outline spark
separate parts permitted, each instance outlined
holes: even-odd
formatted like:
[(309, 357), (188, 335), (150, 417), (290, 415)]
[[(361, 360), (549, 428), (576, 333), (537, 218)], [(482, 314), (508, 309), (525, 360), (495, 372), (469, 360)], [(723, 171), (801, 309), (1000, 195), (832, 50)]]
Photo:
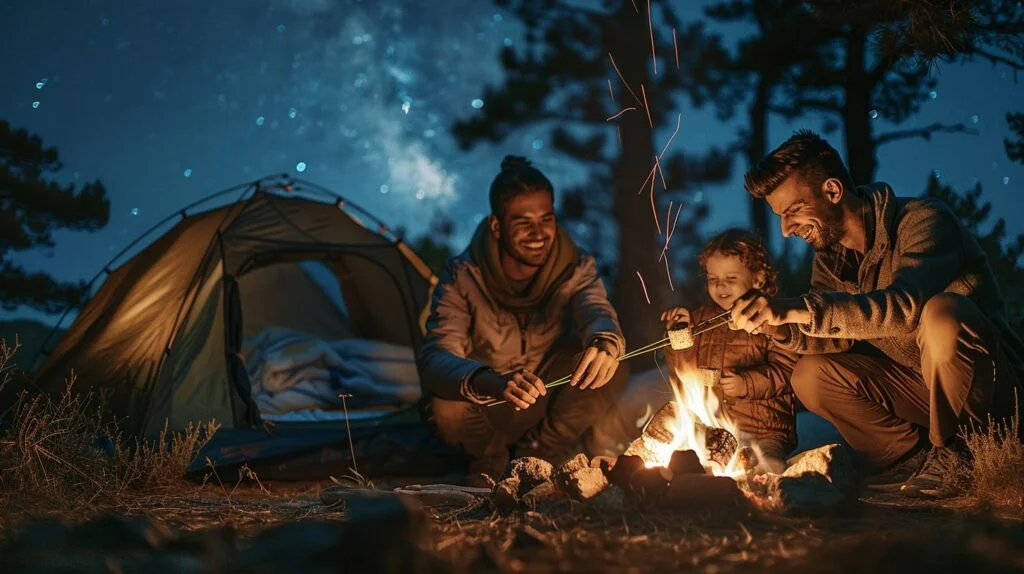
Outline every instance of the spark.
[(680, 128), (681, 122), (681, 111), (677, 116), (677, 124), (674, 131), (666, 143), (661, 152), (658, 156), (659, 158), (663, 157), (669, 146), (677, 135)]
[(652, 209), (652, 213), (654, 218), (658, 235), (662, 234), (661, 233), (660, 223), (658, 220), (657, 213), (654, 196), (655, 186), (656, 180), (651, 177), (650, 192), (650, 201)]
[(610, 96), (613, 102), (615, 101), (615, 96), (613, 91), (612, 84), (610, 79), (607, 79), (608, 87)]
[(628, 107), (621, 110), (615, 114), (607, 118), (606, 121), (610, 121), (617, 118), (626, 112), (636, 110), (636, 108), (634, 107)]
[(639, 279), (646, 299), (648, 304), (650, 304), (651, 303), (646, 287), (645, 283), (642, 276), (639, 271), (635, 271)]
[(671, 275), (668, 258), (666, 257), (664, 260), (666, 272), (671, 291), (675, 292), (674, 291), (674, 286)]
[(672, 202), (670, 201), (668, 213), (666, 220), (666, 228), (668, 231), (663, 249), (659, 258), (660, 261), (664, 257), (667, 263), (667, 257), (666, 257), (670, 242), (674, 234), (682, 208), (682, 204), (679, 205), (670, 229), (668, 220), (671, 215), (672, 206)]
[(633, 91), (622, 75), (620, 71), (615, 63), (614, 59), (610, 51), (608, 54), (612, 65), (615, 71), (625, 87), (638, 103), (642, 106), (643, 104)]
[(636, 4), (635, 0), (631, 0), (631, 2), (637, 14), (639, 14), (639, 10), (637, 5)]
[(650, 127), (653, 128), (653, 122), (651, 116), (649, 107), (647, 101), (645, 90), (643, 84), (641, 84), (641, 90), (643, 97), (643, 104), (642, 104), (645, 109), (649, 123)]
[(617, 125), (616, 128), (617, 133), (617, 137), (620, 148), (622, 147), (622, 143), (621, 130), (620, 126)]
[(647, 182), (653, 177), (657, 166), (653, 166), (645, 179), (639, 187), (637, 196), (643, 192), (646, 187)]
[(675, 60), (676, 68), (679, 69), (679, 58), (677, 41), (676, 34), (676, 30), (673, 26), (672, 32), (673, 40), (673, 44), (675, 56)]
[(650, 0), (647, 1), (648, 12), (649, 28), (651, 44), (651, 49), (653, 65), (653, 72), (656, 77), (657, 74), (657, 62), (655, 50), (655, 45), (653, 33), (652, 13), (651, 4)]
[(663, 185), (663, 189), (668, 190), (667, 184), (661, 166), (659, 159), (656, 155), (655, 157), (655, 165), (657, 172), (661, 179)]

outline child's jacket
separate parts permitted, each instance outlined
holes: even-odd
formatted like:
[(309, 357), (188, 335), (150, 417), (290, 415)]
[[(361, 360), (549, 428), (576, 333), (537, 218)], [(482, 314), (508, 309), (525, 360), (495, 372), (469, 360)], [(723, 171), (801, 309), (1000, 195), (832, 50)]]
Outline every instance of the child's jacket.
[[(760, 442), (770, 441), (782, 449), (781, 455), (796, 447), (795, 398), (789, 382), (793, 367), (798, 357), (795, 353), (781, 349), (766, 335), (753, 335), (741, 330), (732, 330), (726, 325), (698, 335), (692, 348), (684, 351), (666, 350), (666, 360), (674, 385), (677, 381), (677, 369), (696, 359), (696, 368), (721, 370), (730, 369), (740, 375), (746, 386), (746, 391), (736, 396), (725, 396), (720, 386), (713, 387), (723, 408), (746, 438)], [(704, 305), (691, 312), (691, 326), (722, 312), (717, 305)]]

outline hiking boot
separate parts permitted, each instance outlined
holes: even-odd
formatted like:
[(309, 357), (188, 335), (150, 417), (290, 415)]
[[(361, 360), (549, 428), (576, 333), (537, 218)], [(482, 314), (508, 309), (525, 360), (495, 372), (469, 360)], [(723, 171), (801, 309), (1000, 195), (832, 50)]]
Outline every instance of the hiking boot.
[(924, 463), (920, 469), (902, 485), (899, 492), (904, 495), (914, 497), (945, 498), (957, 495), (954, 483), (956, 476), (966, 467), (968, 460), (966, 453), (963, 449), (948, 447), (934, 447), (929, 451)]
[(905, 483), (921, 469), (924, 464), (929, 452), (928, 448), (920, 447), (910, 452), (901, 459), (886, 469), (863, 480), (862, 485), (865, 489), (877, 492), (898, 492)]

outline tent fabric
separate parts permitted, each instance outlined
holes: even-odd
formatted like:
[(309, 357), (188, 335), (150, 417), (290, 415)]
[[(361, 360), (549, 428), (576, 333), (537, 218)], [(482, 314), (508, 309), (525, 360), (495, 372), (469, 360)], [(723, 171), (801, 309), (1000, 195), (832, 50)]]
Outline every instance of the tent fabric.
[[(277, 195), (258, 190), (251, 198), (183, 218), (173, 228), (110, 273), (36, 372), (36, 386), (49, 393), (63, 392), (72, 372), (76, 392), (97, 391), (106, 409), (127, 432), (151, 438), (165, 428), (181, 430), (189, 423), (215, 419), (223, 428), (258, 429), (261, 420), (249, 393), (249, 382), (239, 354), (244, 340), (271, 326), (286, 327), (331, 340), (357, 336), (418, 349), (422, 337), (421, 318), (434, 277), (409, 247), (365, 226), (339, 201), (333, 205), (302, 197)], [(341, 293), (329, 293), (333, 284)]]

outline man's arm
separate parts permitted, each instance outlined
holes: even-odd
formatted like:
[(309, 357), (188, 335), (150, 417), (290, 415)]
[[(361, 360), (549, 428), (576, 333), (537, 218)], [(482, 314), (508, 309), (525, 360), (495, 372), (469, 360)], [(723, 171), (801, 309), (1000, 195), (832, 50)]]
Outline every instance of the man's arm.
[(812, 337), (828, 337), (852, 339), (866, 339), (909, 334), (916, 329), (924, 305), (932, 296), (943, 291), (961, 271), (964, 254), (961, 244), (963, 239), (954, 216), (947, 208), (936, 202), (929, 202), (907, 214), (900, 223), (894, 240), (893, 281), (889, 287), (862, 294), (831, 292), (816, 292), (806, 295), (805, 299), (809, 312), (809, 322), (799, 327), (803, 333)]
[(451, 260), (439, 277), (432, 296), (429, 315), (426, 322), (426, 333), (418, 361), (418, 369), (423, 386), (440, 398), (451, 400), (465, 399), (474, 402), (483, 402), (486, 398), (471, 392), (469, 384), (474, 374), (489, 367), (485, 364), (467, 358), (472, 349), (470, 332), (472, 320), (467, 299), (456, 287)]
[[(851, 348), (854, 342), (852, 339), (825, 337), (812, 337), (802, 332), (800, 328), (800, 324), (810, 324), (810, 311), (803, 298), (794, 300), (795, 307), (784, 318), (787, 322), (765, 333), (772, 337), (776, 346), (783, 350), (804, 354), (824, 354), (845, 352)], [(813, 264), (810, 283), (812, 292), (831, 292), (836, 290), (837, 286), (819, 258), (815, 257)]]
[(585, 255), (581, 264), (580, 274), (581, 288), (571, 297), (572, 314), (584, 347), (597, 344), (616, 358), (625, 353), (625, 343), (614, 307), (610, 303), (604, 284), (597, 271), (595, 258)]

